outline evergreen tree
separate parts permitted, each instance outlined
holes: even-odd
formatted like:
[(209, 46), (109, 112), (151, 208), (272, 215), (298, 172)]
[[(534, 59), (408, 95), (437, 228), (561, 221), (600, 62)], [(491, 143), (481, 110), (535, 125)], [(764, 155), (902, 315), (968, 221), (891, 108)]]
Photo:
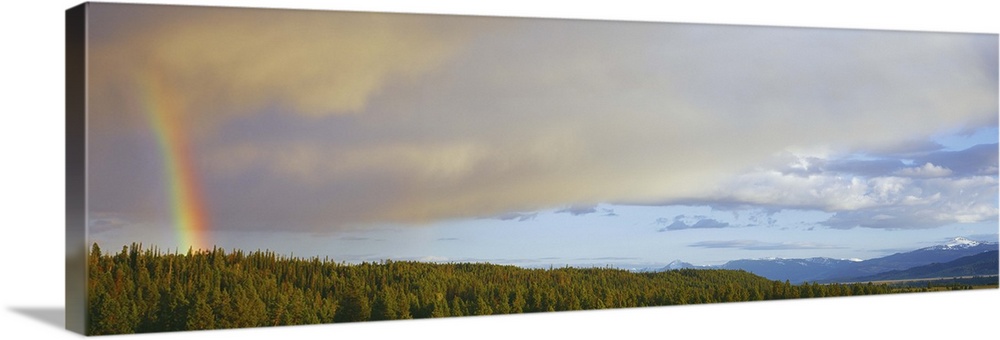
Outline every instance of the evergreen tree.
[(360, 284), (356, 284), (348, 288), (346, 292), (340, 297), (335, 322), (352, 322), (369, 320), (371, 316), (371, 307), (368, 298)]
[(188, 308), (189, 312), (185, 321), (185, 329), (190, 330), (200, 330), (215, 329), (215, 316), (211, 307), (204, 298), (199, 296), (191, 304)]

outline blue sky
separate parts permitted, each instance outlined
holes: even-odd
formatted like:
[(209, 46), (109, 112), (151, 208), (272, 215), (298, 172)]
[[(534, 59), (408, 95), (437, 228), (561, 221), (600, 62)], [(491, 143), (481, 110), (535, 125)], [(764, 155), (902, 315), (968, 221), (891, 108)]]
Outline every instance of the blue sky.
[(997, 35), (971, 34), (458, 17), (288, 11), (280, 14), (252, 11), (98, 5), (95, 11), (91, 50), (90, 240), (114, 247), (133, 242), (179, 248), (162, 184), (163, 173), (135, 85), (135, 74), (155, 69), (175, 91), (209, 214), (212, 242), (226, 248), (259, 249), (352, 262), (390, 258), (432, 261), (482, 261), (530, 266), (660, 266), (677, 259), (697, 264), (717, 264), (737, 258), (822, 256), (865, 259), (940, 243), (957, 236), (997, 241)]

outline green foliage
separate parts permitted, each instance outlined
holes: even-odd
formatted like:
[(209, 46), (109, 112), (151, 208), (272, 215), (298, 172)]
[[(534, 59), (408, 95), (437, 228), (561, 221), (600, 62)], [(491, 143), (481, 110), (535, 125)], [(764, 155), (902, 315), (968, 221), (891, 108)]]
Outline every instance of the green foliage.
[(124, 247), (120, 253), (105, 253), (94, 243), (88, 259), (88, 334), (92, 335), (346, 322), (614, 308), (816, 297), (877, 294), (927, 290), (923, 287), (911, 288), (872, 284), (832, 285), (807, 284), (799, 285), (769, 280), (743, 271), (686, 269), (653, 273), (636, 273), (612, 268), (551, 268), (547, 270), (478, 263), (440, 264), (392, 261), (346, 265), (314, 258), (302, 259), (280, 256), (268, 251), (244, 252), (238, 249), (228, 253), (221, 249), (164, 254), (157, 249), (144, 249), (139, 243)]

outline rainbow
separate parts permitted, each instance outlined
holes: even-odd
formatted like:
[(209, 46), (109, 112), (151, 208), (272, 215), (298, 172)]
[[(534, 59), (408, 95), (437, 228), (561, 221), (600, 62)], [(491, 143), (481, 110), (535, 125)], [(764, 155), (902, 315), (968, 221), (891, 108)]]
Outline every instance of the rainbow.
[(207, 232), (208, 222), (196, 172), (193, 166), (190, 150), (182, 119), (182, 106), (178, 102), (179, 97), (170, 86), (165, 84), (160, 73), (151, 72), (144, 75), (141, 80), (143, 110), (148, 119), (150, 127), (154, 132), (165, 169), (165, 183), (169, 191), (173, 228), (177, 231), (179, 247), (182, 251), (191, 248), (198, 250), (207, 250), (210, 243)]

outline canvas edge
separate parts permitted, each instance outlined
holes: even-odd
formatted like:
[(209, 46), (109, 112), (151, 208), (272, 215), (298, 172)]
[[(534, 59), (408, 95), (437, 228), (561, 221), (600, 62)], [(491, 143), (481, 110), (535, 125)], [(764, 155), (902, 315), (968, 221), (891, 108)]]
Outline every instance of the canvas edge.
[(65, 328), (70, 331), (82, 334), (86, 334), (86, 289), (87, 285), (86, 250), (86, 97), (86, 30), (88, 3), (84, 3), (66, 10), (65, 15), (65, 158), (65, 187), (66, 193), (65, 210), (66, 218), (65, 319)]
[[(86, 335), (87, 288), (87, 255), (89, 248), (86, 237), (87, 222), (86, 217), (86, 36), (87, 11), (89, 3), (83, 3), (66, 10), (65, 32), (66, 42), (66, 71), (65, 75), (66, 123), (65, 139), (66, 153), (66, 225), (65, 328), (70, 331)], [(786, 25), (774, 25), (680, 22), (661, 22), (665, 23), (725, 25), (738, 25), (795, 28), (824, 28)], [(352, 10), (359, 12), (430, 15), (480, 16), (476, 14), (405, 12), (394, 13), (375, 10)], [(613, 20), (607, 19), (509, 16), (514, 18), (573, 20)], [(867, 28), (844, 28), (834, 27), (834, 29), (844, 29), (931, 32), (930, 30)], [(1000, 33), (992, 33), (979, 31), (946, 32), (964, 34), (985, 34), (1000, 38)], [(337, 11), (349, 11), (333, 9), (280, 8), (261, 7), (257, 9), (279, 9)], [(225, 7), (230, 5), (182, 5), (177, 6)], [(614, 19), (623, 22), (645, 22), (640, 20)], [(146, 5), (168, 5), (166, 4), (142, 4)]]

